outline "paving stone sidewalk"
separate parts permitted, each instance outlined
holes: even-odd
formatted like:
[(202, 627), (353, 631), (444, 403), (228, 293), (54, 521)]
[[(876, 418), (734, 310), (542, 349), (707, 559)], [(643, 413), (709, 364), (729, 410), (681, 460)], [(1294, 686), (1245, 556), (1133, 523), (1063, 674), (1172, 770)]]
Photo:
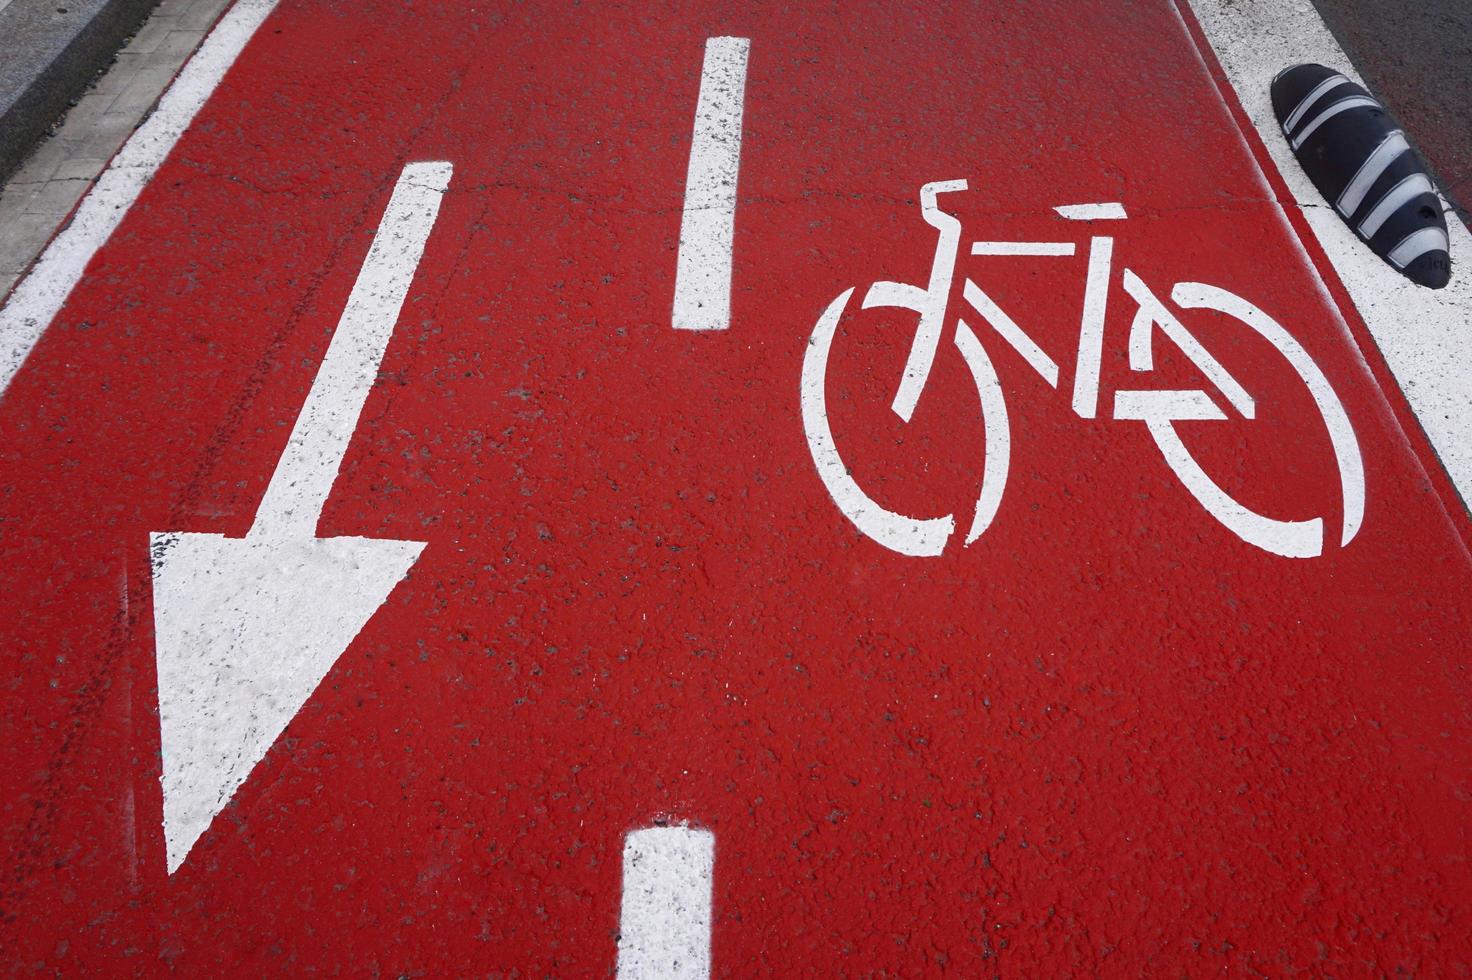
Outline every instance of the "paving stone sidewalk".
[(231, 0), (163, 0), (117, 57), (115, 62), (69, 111), (52, 135), (41, 142), (0, 193), (0, 298), (4, 297), (60, 227), (118, 149), (144, 119)]

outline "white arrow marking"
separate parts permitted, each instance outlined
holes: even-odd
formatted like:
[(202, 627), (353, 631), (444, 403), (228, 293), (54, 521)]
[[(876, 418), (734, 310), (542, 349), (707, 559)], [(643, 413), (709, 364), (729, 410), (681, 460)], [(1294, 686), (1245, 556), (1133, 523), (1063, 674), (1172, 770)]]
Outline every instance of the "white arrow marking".
[(322, 364), (249, 532), (244, 538), (170, 531), (152, 533), (153, 591), (163, 770), (164, 826), (170, 875), (179, 867), (193, 845), (422, 551), (423, 542), (343, 537), (317, 539), (315, 528), (374, 380), (452, 174), (447, 161), (408, 164), (400, 176)]

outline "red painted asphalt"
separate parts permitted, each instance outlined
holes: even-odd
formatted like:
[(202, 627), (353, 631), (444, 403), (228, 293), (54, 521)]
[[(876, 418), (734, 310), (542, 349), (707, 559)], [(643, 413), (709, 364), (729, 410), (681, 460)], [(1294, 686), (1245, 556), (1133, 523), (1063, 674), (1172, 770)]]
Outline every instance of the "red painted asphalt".
[[(571, 7), (418, 13), (384, 3), (336, 7), (284, 0), (138, 201), (0, 403), (0, 585), (9, 602), (0, 758), (0, 943), (15, 966), (72, 972), (609, 974), (615, 958), (623, 834), (662, 819), (685, 820), (715, 832), (713, 962), (716, 975), (1184, 973), (1454, 973), (1469, 970), (1467, 832), (1472, 773), (1467, 524), (1379, 385), (1259, 178), (1248, 146), (1170, 7), (1069, 11), (1042, 2), (986, 13), (860, 5), (837, 12)], [(405, 161), (451, 160), (456, 171), (318, 532), (429, 542), (416, 563), (172, 878), (165, 867), (148, 533), (165, 529), (243, 535), (252, 521)], [(914, 332), (914, 315), (850, 307), (834, 342), (826, 395), (835, 441), (854, 478), (890, 510), (969, 521), (984, 458), (976, 390), (951, 340), (964, 277), (983, 285), (1062, 367), (1056, 392), (992, 331), (972, 322), (999, 375), (1011, 421), (1011, 475), (994, 523), (974, 545), (906, 558), (859, 534), (831, 500), (804, 439), (798, 386), (815, 321), (840, 291), (884, 279), (925, 283), (936, 233), (920, 220), (919, 186), (953, 178), (971, 186), (944, 199), (964, 228), (956, 287), (933, 375), (908, 425), (888, 409)], [(1290, 560), (1246, 544), (1209, 516), (1166, 466), (1143, 424), (1108, 418), (1115, 390), (1206, 388), (1193, 363), (1159, 339), (1153, 374), (1130, 371), (1125, 267), (1165, 297), (1182, 280), (1220, 285), (1269, 313), (1303, 345), (1344, 404), (1365, 464), (1364, 526), (1341, 548), (1342, 496), (1329, 437), (1301, 380), (1265, 341), (1219, 313), (1176, 312), (1256, 400), (1256, 420), (1181, 422), (1182, 438), (1212, 477), (1247, 506), (1279, 519), (1327, 518), (1324, 555)], [(705, 38), (750, 37), (730, 330), (694, 334), (669, 327), (686, 160)], [(1097, 420), (1069, 408), (1088, 236), (1116, 238)], [(1076, 240), (1077, 256), (1034, 259), (966, 255), (972, 240)], [(1122, 201), (1127, 221), (1069, 223), (1054, 205)]]

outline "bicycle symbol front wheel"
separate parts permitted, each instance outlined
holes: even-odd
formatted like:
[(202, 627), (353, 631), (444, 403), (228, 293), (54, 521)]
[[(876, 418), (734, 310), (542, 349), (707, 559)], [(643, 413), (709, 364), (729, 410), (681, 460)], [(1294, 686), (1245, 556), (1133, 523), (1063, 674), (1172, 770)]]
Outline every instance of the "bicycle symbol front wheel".
[[(1203, 391), (1116, 391), (1115, 419), (1142, 421), (1168, 467), (1207, 513), (1241, 540), (1270, 553), (1290, 558), (1312, 558), (1323, 554), (1326, 536), (1323, 517), (1300, 520), (1278, 519), (1253, 511), (1213, 480), (1189, 450), (1175, 427), (1181, 421), (1225, 421), (1228, 415)], [(1341, 548), (1353, 539), (1364, 522), (1365, 480), (1359, 445), (1344, 408), (1329, 381), (1302, 345), (1268, 314), (1229, 290), (1199, 282), (1182, 282), (1175, 285), (1170, 298), (1184, 310), (1212, 310), (1242, 323), (1271, 345), (1290, 366), (1307, 391), (1329, 437), (1338, 473), (1342, 507)], [(1255, 415), (1251, 397), (1161, 304), (1137, 277), (1126, 271), (1125, 287), (1141, 304), (1130, 330), (1130, 367), (1137, 372), (1153, 369), (1152, 324), (1160, 324), (1195, 353), (1188, 355), (1200, 365), (1208, 363), (1230, 402), (1249, 419)]]

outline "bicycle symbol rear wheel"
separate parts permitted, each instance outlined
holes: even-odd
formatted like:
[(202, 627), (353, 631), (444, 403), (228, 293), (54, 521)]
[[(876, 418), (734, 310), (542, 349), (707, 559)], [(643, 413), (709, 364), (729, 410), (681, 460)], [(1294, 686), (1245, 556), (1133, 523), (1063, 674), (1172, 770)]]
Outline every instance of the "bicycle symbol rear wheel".
[[(828, 420), (826, 389), (830, 353), (841, 318), (855, 289), (851, 287), (833, 300), (815, 324), (804, 359), (801, 382), (801, 408), (805, 435), (818, 473), (838, 508), (860, 531), (883, 546), (901, 554), (919, 557), (940, 555), (956, 529), (955, 515), (926, 518), (909, 516), (883, 507), (861, 488), (839, 455)], [(981, 487), (965, 543), (969, 545), (981, 536), (994, 519), (1005, 489), (1010, 459), (1010, 431), (1005, 400), (995, 369), (975, 333), (958, 317), (954, 344), (967, 366), (979, 398), (981, 423), (985, 436)], [(901, 304), (865, 302), (865, 307)]]

